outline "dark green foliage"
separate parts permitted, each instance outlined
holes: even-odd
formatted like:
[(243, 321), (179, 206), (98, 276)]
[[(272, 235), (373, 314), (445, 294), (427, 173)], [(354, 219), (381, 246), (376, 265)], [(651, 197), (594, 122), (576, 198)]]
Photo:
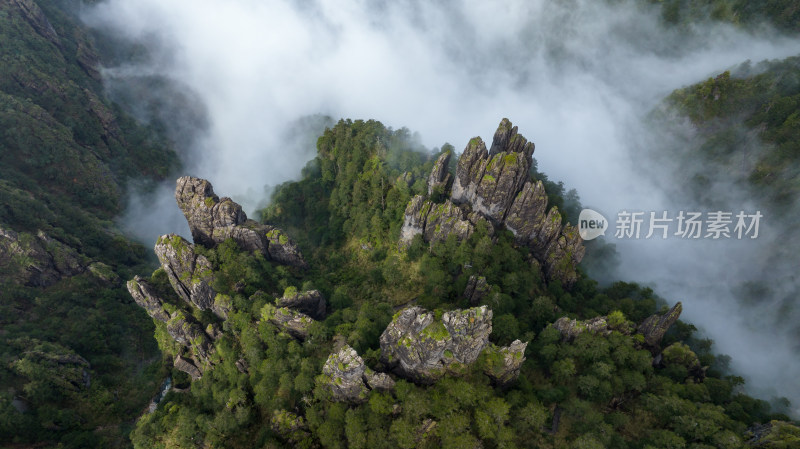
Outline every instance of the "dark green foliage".
[[(0, 228), (35, 235), (40, 231), (75, 251), (82, 262), (102, 261), (122, 280), (152, 268), (150, 251), (122, 236), (111, 220), (122, 211), (129, 178), (164, 179), (177, 166), (175, 154), (167, 148), (162, 135), (134, 122), (106, 99), (97, 69), (99, 64), (92, 40), (68, 10), (68, 2), (42, 1), (0, 2), (0, 219)], [(122, 285), (102, 281), (87, 272), (44, 288), (20, 286), (9, 272), (0, 273), (0, 382), (3, 386), (0, 411), (0, 445), (61, 444), (63, 448), (116, 447), (127, 445), (128, 420), (142, 411), (166, 374), (153, 338), (153, 324), (132, 300)], [(90, 365), (82, 368), (91, 379), (90, 385), (75, 387), (76, 372), (52, 361), (73, 356), (85, 359)], [(10, 405), (15, 398), (28, 409), (22, 414)]]
[[(227, 334), (215, 343), (217, 367), (192, 384), (191, 392), (170, 395), (154, 414), (141, 418), (131, 438), (137, 447), (193, 447), (196, 441), (232, 447), (457, 447), (620, 447), (741, 447), (744, 430), (750, 423), (771, 419), (766, 404), (738, 393), (739, 378), (724, 377), (725, 368), (711, 352), (711, 342), (693, 337), (694, 327), (679, 322), (665, 340), (665, 345), (682, 341), (667, 352), (661, 365), (653, 366), (653, 354), (642, 347), (643, 336), (631, 335), (637, 324), (666, 305), (651, 289), (621, 282), (602, 288), (585, 276), (569, 292), (557, 284), (546, 284), (525, 250), (515, 247), (511, 234), (502, 230), (491, 237), (483, 225), (463, 243), (452, 237), (432, 245), (416, 239), (408, 250), (397, 249), (397, 226), (417, 178), (424, 179), (433, 155), (419, 154), (412, 142), (376, 122), (342, 121), (318, 139), (319, 156), (306, 167), (303, 180), (281, 186), (263, 216), (265, 221), (288, 229), (301, 244), (311, 267), (307, 273), (296, 273), (264, 262), (259, 256), (241, 254), (231, 241), (203, 253), (215, 264), (216, 290), (234, 297), (232, 316), (222, 324)], [(418, 386), (399, 378), (394, 392), (372, 392), (364, 405), (332, 403), (329, 390), (316, 381), (337, 337), (355, 348), (371, 369), (382, 370), (378, 338), (396, 310), (411, 303), (437, 311), (470, 306), (461, 296), (470, 275), (484, 276), (492, 290), (482, 299), (494, 312), (492, 341), (502, 346), (517, 338), (530, 342), (520, 378), (506, 391), (492, 386), (482, 370), (491, 361), (488, 354), (458, 377), (448, 376), (431, 386)], [(329, 300), (328, 317), (313, 327), (309, 339), (302, 343), (259, 318), (262, 305), (296, 286), (320, 288)], [(568, 342), (549, 324), (565, 314), (584, 319), (606, 314), (611, 335), (582, 334)], [(303, 417), (305, 427), (295, 431), (274, 432), (270, 419), (291, 412)], [(688, 374), (697, 360), (717, 366), (701, 384)], [(417, 163), (396, 169), (386, 162), (390, 158)], [(233, 364), (242, 357), (247, 360), (250, 372), (243, 374)], [(155, 272), (154, 283), (164, 286), (163, 273)], [(247, 299), (255, 289), (264, 292)], [(407, 179), (401, 171), (414, 173)]]

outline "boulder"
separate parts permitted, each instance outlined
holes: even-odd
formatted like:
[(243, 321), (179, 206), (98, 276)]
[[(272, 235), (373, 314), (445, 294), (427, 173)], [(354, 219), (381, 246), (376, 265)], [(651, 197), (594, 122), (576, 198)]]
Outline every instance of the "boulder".
[(398, 374), (415, 382), (423, 384), (433, 383), (447, 373), (459, 373), (465, 365), (473, 364), (488, 343), (488, 337), (491, 332), (492, 311), (485, 306), (470, 309), (449, 311), (442, 314), (441, 319), (436, 319), (435, 314), (418, 307), (407, 308), (397, 314), (380, 337), (381, 359), (387, 366), (393, 367)]
[(469, 238), (474, 231), (474, 225), (465, 218), (465, 211), (448, 200), (438, 204), (425, 199), (418, 194), (409, 202), (404, 215), (404, 223), (401, 229), (400, 246), (405, 247), (409, 246), (414, 236), (421, 233), (425, 240), (432, 244), (439, 241), (444, 241), (451, 234), (455, 234), (460, 241)]

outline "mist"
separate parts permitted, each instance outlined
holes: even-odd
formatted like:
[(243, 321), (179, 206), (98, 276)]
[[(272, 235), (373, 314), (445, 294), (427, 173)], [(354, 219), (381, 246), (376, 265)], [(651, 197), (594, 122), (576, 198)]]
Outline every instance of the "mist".
[[(686, 123), (666, 132), (644, 118), (671, 91), (715, 75), (746, 60), (782, 58), (800, 53), (800, 41), (778, 35), (766, 26), (753, 35), (720, 23), (671, 30), (661, 26), (657, 12), (628, 2), (560, 1), (461, 2), (429, 4), (425, 2), (308, 1), (110, 0), (83, 11), (82, 16), (91, 27), (148, 50), (148, 58), (104, 70), (107, 84), (123, 91), (125, 86), (155, 76), (172, 82), (197, 101), (172, 103), (159, 92), (159, 102), (170, 111), (186, 173), (210, 179), (217, 193), (233, 197), (251, 213), (264, 202), (270, 187), (299, 176), (300, 170), (315, 153), (312, 139), (303, 137), (318, 131), (319, 124), (297, 128), (304, 118), (318, 114), (335, 118), (376, 119), (393, 128), (408, 127), (429, 149), (449, 142), (459, 150), (476, 134), (490, 140), (501, 118), (508, 117), (535, 146), (539, 169), (579, 192), (583, 204), (614, 218), (620, 210), (672, 212), (700, 207), (701, 203), (676, 186), (675, 167), (666, 156), (655, 161), (652, 148), (667, 152), (692, 140), (692, 128)], [(731, 369), (748, 379), (749, 391), (762, 397), (785, 396), (799, 406), (800, 392), (795, 388), (800, 366), (788, 327), (774, 326), (774, 316), (759, 308), (742, 309), (731, 288), (747, 275), (759, 279), (773, 249), (779, 246), (783, 225), (763, 219), (760, 239), (748, 241), (613, 240), (613, 229), (605, 239), (617, 245), (622, 261), (616, 273), (620, 278), (650, 285), (669, 302), (684, 301), (685, 318), (715, 340), (717, 351), (732, 355)], [(172, 199), (171, 182), (146, 196), (134, 195), (124, 222), (146, 241), (166, 232), (187, 233)], [(720, 179), (713, 193), (732, 212), (757, 210), (758, 204), (733, 184)], [(184, 123), (203, 123), (194, 128)]]

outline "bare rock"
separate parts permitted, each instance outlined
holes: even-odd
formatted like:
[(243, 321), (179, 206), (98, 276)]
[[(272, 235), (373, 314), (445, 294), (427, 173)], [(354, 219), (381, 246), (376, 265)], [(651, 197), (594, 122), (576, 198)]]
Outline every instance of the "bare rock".
[(58, 35), (44, 13), (39, 7), (34, 0), (11, 0), (22, 12), (25, 19), (36, 31), (39, 34), (61, 49), (61, 43)]
[(134, 279), (127, 282), (127, 289), (134, 300), (140, 307), (144, 308), (150, 317), (159, 321), (166, 323), (169, 319), (169, 313), (163, 308), (164, 300), (159, 297), (151, 285), (143, 278), (137, 275)]
[(213, 267), (206, 257), (195, 252), (194, 246), (181, 237), (174, 234), (160, 236), (155, 246), (155, 252), (173, 287), (177, 294), (189, 304), (205, 311), (213, 306), (216, 293), (211, 286), (213, 278)]
[[(507, 119), (503, 119), (495, 133), (490, 152), (479, 136), (471, 139), (458, 160), (456, 172), (450, 192), (450, 200), (442, 204), (436, 204), (419, 196), (413, 198), (406, 208), (400, 240), (400, 247), (408, 247), (415, 235), (422, 234), (425, 240), (432, 243), (446, 239), (448, 235), (454, 234), (460, 239), (468, 238), (481, 221), (487, 222), (490, 235), (504, 226), (514, 234), (517, 245), (529, 247), (533, 255), (543, 266), (543, 273), (549, 281), (557, 280), (569, 289), (578, 279), (576, 267), (586, 252), (576, 228), (562, 223), (562, 217), (556, 207), (548, 208), (547, 194), (541, 181), (531, 181), (529, 172), (532, 165), (533, 144), (527, 141)], [(429, 196), (433, 191), (433, 187), (443, 184), (443, 165), (447, 156), (443, 154), (429, 177)]]
[(638, 328), (638, 332), (644, 335), (646, 344), (652, 348), (658, 348), (662, 339), (668, 330), (679, 318), (682, 311), (682, 304), (678, 301), (670, 310), (664, 314), (655, 314), (644, 320)]
[(326, 301), (322, 294), (317, 289), (303, 292), (297, 292), (289, 296), (284, 296), (277, 300), (277, 307), (286, 307), (303, 313), (315, 319), (320, 320), (325, 317), (326, 309)]
[(246, 359), (242, 358), (240, 358), (235, 364), (236, 367), (239, 372), (245, 374), (249, 373), (249, 364)]

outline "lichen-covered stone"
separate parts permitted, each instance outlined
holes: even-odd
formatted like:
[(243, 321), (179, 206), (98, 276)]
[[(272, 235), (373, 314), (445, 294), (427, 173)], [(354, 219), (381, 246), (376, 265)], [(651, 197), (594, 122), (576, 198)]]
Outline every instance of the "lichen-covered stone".
[(431, 174), (429, 176), (427, 184), (427, 192), (430, 197), (438, 187), (443, 190), (449, 182), (451, 176), (448, 172), (448, 168), (452, 154), (449, 150), (441, 155), (439, 157), (434, 164)]
[(559, 318), (552, 326), (560, 332), (564, 340), (571, 340), (584, 332), (588, 332), (601, 335), (609, 335), (612, 331), (608, 328), (608, 324), (605, 316), (600, 316), (585, 321), (581, 321), (564, 317)]
[(320, 320), (325, 317), (326, 309), (326, 301), (322, 294), (317, 290), (310, 290), (303, 292), (296, 292), (287, 296), (285, 295), (277, 300), (277, 307), (286, 307), (303, 313), (315, 319)]
[(485, 306), (470, 309), (449, 311), (442, 314), (441, 320), (437, 320), (433, 313), (418, 307), (407, 308), (397, 314), (380, 337), (381, 351), (381, 361), (394, 368), (398, 374), (419, 383), (433, 383), (448, 372), (458, 373), (463, 366), (474, 363), (488, 342), (488, 337), (491, 332), (492, 311)]
[(357, 403), (365, 402), (368, 398), (369, 390), (363, 379), (366, 368), (363, 360), (352, 347), (345, 345), (337, 352), (330, 355), (323, 367), (322, 381), (324, 386), (330, 389), (334, 401)]
[(401, 229), (400, 243), (401, 247), (408, 247), (415, 235), (422, 234), (425, 240), (432, 244), (439, 241), (444, 241), (451, 234), (455, 234), (459, 240), (467, 239), (474, 231), (474, 225), (465, 219), (465, 214), (463, 210), (448, 200), (443, 203), (434, 203), (425, 199), (418, 194), (409, 202), (404, 215), (404, 223)]
[(529, 171), (532, 164), (533, 144), (517, 133), (517, 128), (512, 126), (508, 119), (503, 119), (494, 137), (491, 152), (487, 152), (485, 145), (481, 139), (476, 137), (470, 141), (459, 160), (451, 195), (452, 201), (457, 204), (469, 203), (474, 210), (483, 214), (495, 225), (502, 223), (509, 208), (520, 190), (529, 178)]
[(468, 281), (467, 285), (463, 294), (464, 298), (469, 299), (470, 305), (474, 306), (478, 305), (483, 298), (489, 293), (490, 289), (484, 276), (471, 275)]
[(206, 310), (212, 307), (216, 293), (211, 286), (213, 275), (212, 265), (205, 256), (196, 253), (193, 245), (181, 237), (174, 234), (160, 236), (155, 247), (155, 252), (173, 287), (177, 294), (189, 304), (202, 310)]
[(523, 343), (519, 340), (515, 340), (509, 346), (501, 347), (490, 345), (486, 350), (489, 354), (487, 365), (485, 368), (485, 374), (490, 377), (495, 384), (504, 387), (509, 385), (515, 381), (519, 375), (522, 365), (525, 360), (524, 355), (528, 342)]
[(201, 370), (196, 366), (192, 360), (178, 355), (173, 362), (173, 366), (177, 369), (186, 373), (194, 380), (199, 379), (202, 375)]
[(178, 343), (186, 347), (189, 352), (198, 360), (206, 365), (210, 365), (209, 355), (212, 347), (210, 339), (197, 322), (190, 316), (181, 311), (177, 311), (172, 314), (167, 322), (167, 333)]
[(187, 176), (178, 179), (175, 194), (175, 198), (189, 225), (194, 241), (207, 247), (214, 247), (231, 237), (245, 251), (260, 252), (270, 259), (283, 264), (301, 267), (307, 266), (296, 244), (282, 230), (249, 220), (239, 204), (226, 197), (220, 198), (214, 193), (212, 185), (206, 180)]
[(679, 318), (682, 311), (682, 304), (678, 301), (670, 310), (664, 314), (654, 314), (643, 321), (636, 330), (644, 336), (646, 345), (652, 348), (658, 348), (662, 339), (668, 330)]
[(367, 367), (364, 373), (364, 380), (371, 390), (386, 391), (394, 390), (395, 385), (395, 381), (386, 373), (375, 372)]
[(164, 300), (159, 297), (151, 285), (143, 278), (137, 275), (134, 279), (127, 282), (127, 289), (134, 300), (140, 307), (144, 308), (150, 317), (159, 321), (166, 323), (169, 319), (169, 313), (163, 308)]
[[(490, 235), (503, 226), (512, 232), (518, 245), (530, 247), (532, 255), (541, 263), (546, 279), (559, 281), (566, 287), (572, 286), (577, 280), (576, 266), (583, 258), (585, 250), (576, 228), (562, 225), (562, 218), (556, 206), (548, 209), (547, 195), (541, 181), (533, 182), (530, 178), (529, 171), (532, 165), (533, 144), (527, 141), (507, 119), (503, 119), (496, 131), (490, 152), (479, 137), (471, 139), (459, 158), (449, 200), (442, 204), (435, 204), (421, 196), (414, 197), (407, 206), (400, 239), (400, 247), (408, 246), (416, 234), (422, 234), (425, 240), (431, 243), (444, 240), (453, 233), (461, 240), (468, 238), (480, 222), (485, 221)], [(442, 168), (438, 162), (429, 180), (429, 195), (433, 190), (431, 186), (441, 185)]]
[(276, 308), (270, 304), (266, 304), (262, 310), (262, 318), (270, 322), (275, 325), (280, 329), (288, 333), (297, 339), (304, 340), (308, 337), (310, 326), (315, 322), (312, 318), (305, 314), (285, 307)]

